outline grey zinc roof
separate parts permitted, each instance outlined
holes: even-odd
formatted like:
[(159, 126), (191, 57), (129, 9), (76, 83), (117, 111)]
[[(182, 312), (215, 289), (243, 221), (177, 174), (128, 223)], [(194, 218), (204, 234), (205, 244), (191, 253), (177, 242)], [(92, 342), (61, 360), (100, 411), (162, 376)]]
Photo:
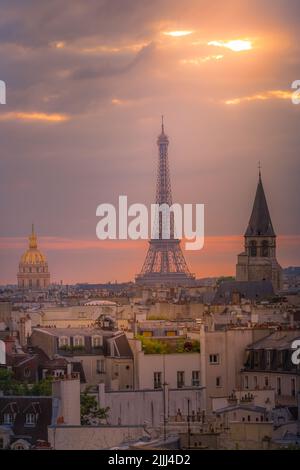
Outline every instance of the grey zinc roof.
[(273, 286), (271, 281), (266, 280), (264, 281), (225, 281), (221, 283), (215, 295), (213, 303), (217, 303), (220, 304), (224, 303), (226, 304), (231, 302), (233, 293), (238, 293), (244, 298), (250, 300), (261, 300), (269, 297), (274, 295), (274, 291)]
[(275, 236), (275, 234), (272, 223), (266, 199), (262, 182), (261, 175), (259, 175), (259, 180), (256, 193), (252, 212), (247, 229), (244, 236)]
[(77, 335), (84, 336), (88, 336), (97, 335), (106, 336), (110, 337), (115, 335), (113, 331), (109, 331), (103, 330), (96, 328), (65, 328), (43, 327), (38, 327), (33, 329), (33, 331), (37, 330), (56, 337), (65, 336), (73, 336)]
[(300, 330), (293, 330), (291, 331), (277, 331), (266, 337), (255, 342), (250, 345), (247, 349), (255, 350), (268, 349), (285, 350), (290, 349), (292, 343), (296, 338), (300, 339)]
[(251, 406), (250, 404), (250, 406), (239, 404), (235, 405), (231, 405), (220, 409), (215, 410), (215, 413), (218, 414), (229, 412), (237, 410), (243, 410), (252, 412), (263, 413), (266, 411), (266, 408), (255, 405)]
[(127, 337), (123, 334), (115, 338), (115, 342), (119, 353), (121, 357), (132, 357), (133, 355), (132, 351), (128, 342)]

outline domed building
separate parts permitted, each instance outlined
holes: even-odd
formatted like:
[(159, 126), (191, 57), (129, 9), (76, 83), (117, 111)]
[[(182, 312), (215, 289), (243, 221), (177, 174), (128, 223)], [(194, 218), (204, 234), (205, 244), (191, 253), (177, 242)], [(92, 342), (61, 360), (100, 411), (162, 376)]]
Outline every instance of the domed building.
[(17, 275), (18, 285), (19, 288), (40, 289), (47, 288), (50, 283), (50, 274), (48, 270), (48, 264), (45, 256), (41, 253), (37, 247), (37, 237), (34, 231), (34, 225), (32, 225), (32, 232), (29, 238), (29, 247), (26, 252), (22, 256), (19, 265), (19, 270)]

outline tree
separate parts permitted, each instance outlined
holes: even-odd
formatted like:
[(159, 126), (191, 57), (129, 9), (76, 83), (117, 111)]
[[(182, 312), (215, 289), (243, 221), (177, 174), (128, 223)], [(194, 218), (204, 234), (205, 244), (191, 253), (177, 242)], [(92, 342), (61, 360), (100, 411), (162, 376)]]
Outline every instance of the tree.
[(81, 409), (81, 425), (99, 425), (102, 420), (106, 420), (108, 415), (109, 407), (103, 408), (99, 407), (95, 397), (89, 393), (91, 387), (87, 387), (81, 395), (80, 401)]
[(0, 390), (6, 395), (27, 396), (25, 395), (38, 396), (50, 396), (52, 392), (52, 377), (48, 377), (30, 386), (27, 382), (22, 382), (15, 379), (13, 371), (4, 368), (0, 368)]
[(4, 368), (0, 368), (0, 389), (4, 394), (5, 395), (26, 395), (27, 393), (27, 384), (23, 383), (20, 382), (14, 379), (14, 375), (12, 371)]
[(30, 394), (34, 396), (51, 396), (52, 392), (52, 385), (53, 379), (50, 375), (32, 386), (30, 390)]

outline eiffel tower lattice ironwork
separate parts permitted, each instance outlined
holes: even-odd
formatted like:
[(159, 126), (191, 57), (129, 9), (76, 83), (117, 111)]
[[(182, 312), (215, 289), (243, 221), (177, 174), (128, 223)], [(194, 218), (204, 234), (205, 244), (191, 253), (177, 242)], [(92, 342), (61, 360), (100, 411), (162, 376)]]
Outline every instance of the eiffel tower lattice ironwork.
[[(189, 270), (180, 246), (180, 241), (176, 236), (176, 227), (174, 227), (174, 212), (166, 210), (160, 210), (152, 231), (152, 236), (149, 245), (148, 251), (140, 274), (136, 276), (136, 283), (146, 285), (190, 285), (195, 283), (195, 277)], [(172, 206), (172, 199), (171, 184), (168, 157), (168, 150), (169, 140), (164, 131), (163, 116), (161, 133), (158, 137), (157, 142), (159, 152), (158, 155), (158, 166), (156, 188), (156, 204), (160, 206), (164, 204), (170, 207)], [(169, 222), (170, 232), (168, 238), (163, 237), (163, 232), (164, 228)], [(168, 216), (170, 221), (165, 221)]]

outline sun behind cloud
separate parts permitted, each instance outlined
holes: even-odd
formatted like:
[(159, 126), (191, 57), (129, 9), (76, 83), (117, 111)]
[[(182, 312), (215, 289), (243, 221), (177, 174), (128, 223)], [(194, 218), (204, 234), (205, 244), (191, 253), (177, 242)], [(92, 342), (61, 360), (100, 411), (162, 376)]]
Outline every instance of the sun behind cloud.
[(174, 37), (182, 37), (187, 36), (193, 33), (193, 31), (189, 30), (177, 30), (173, 31), (169, 31), (163, 32), (164, 35)]
[(220, 41), (212, 41), (208, 42), (209, 47), (210, 46), (223, 47), (231, 50), (235, 52), (246, 51), (251, 50), (253, 47), (252, 41), (243, 39), (236, 39), (238, 40)]

